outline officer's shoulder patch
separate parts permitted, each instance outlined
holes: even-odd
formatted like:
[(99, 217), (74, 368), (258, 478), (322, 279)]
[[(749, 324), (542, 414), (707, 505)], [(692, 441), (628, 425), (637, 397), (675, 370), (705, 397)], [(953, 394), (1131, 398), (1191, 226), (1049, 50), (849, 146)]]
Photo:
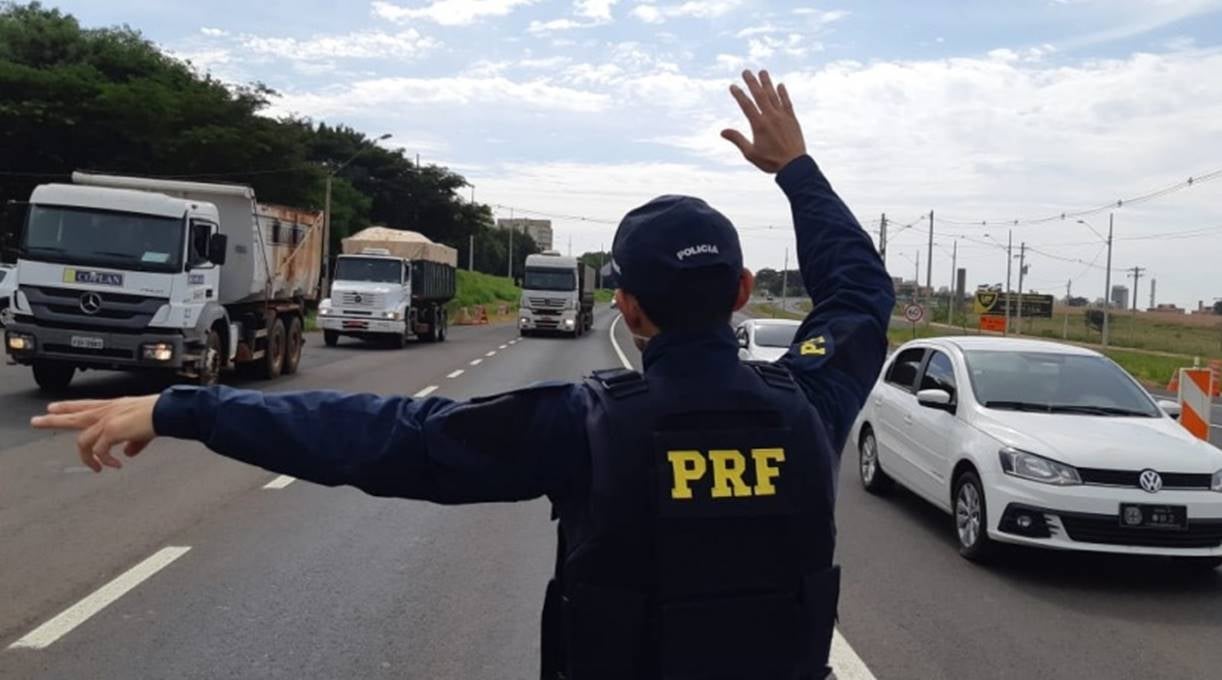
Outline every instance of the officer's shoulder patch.
[(801, 342), (799, 346), (799, 354), (802, 356), (822, 356), (827, 354), (827, 342), (825, 336), (820, 335)]
[(783, 366), (774, 363), (751, 361), (753, 362), (744, 362), (749, 366), (769, 385), (775, 387), (785, 389), (795, 389), (796, 384), (792, 375), (788, 369)]
[(630, 369), (621, 368), (615, 369), (594, 370), (589, 378), (596, 383), (607, 393), (614, 398), (618, 399), (648, 391), (648, 385), (641, 373)]

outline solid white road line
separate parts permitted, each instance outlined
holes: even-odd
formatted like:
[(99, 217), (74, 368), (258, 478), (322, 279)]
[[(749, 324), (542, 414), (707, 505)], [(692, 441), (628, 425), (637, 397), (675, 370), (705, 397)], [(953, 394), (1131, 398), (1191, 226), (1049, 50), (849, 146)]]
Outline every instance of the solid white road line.
[(487, 357), (491, 357), (495, 355), (497, 353), (496, 350), (492, 350), (485, 353), (486, 358)]
[(833, 670), (837, 680), (876, 680), (875, 677), (841, 634), (839, 630), (835, 630), (833, 636), (829, 659), (829, 663)]
[(296, 480), (294, 477), (286, 475), (280, 475), (267, 483), (261, 488), (266, 489), (282, 489), (286, 487)]
[(448, 374), (446, 377), (450, 379), (453, 379), (458, 377), (464, 373), (464, 369), (458, 369)]
[[(830, 654), (829, 662), (833, 669), (838, 680), (876, 680), (865, 664), (837, 629), (834, 633)], [(619, 344), (615, 336), (615, 329), (622, 316), (618, 315), (610, 325), (609, 335), (612, 346), (623, 366), (628, 369), (634, 369)]]
[(477, 366), (478, 365), (482, 362), (482, 358), (478, 358), (469, 362), (469, 365), (473, 366)]
[(417, 398), (417, 399), (426, 397), (431, 394), (439, 388), (435, 385), (431, 385), (422, 389), (413, 395), (413, 398)]
[(609, 327), (609, 335), (612, 346), (623, 366), (632, 371), (633, 367), (620, 347), (615, 335), (615, 330), (617, 325), (623, 316), (618, 314)]
[(8, 649), (44, 649), (86, 621), (101, 610), (174, 561), (190, 550), (190, 546), (170, 546), (163, 548), (70, 607), (11, 644)]

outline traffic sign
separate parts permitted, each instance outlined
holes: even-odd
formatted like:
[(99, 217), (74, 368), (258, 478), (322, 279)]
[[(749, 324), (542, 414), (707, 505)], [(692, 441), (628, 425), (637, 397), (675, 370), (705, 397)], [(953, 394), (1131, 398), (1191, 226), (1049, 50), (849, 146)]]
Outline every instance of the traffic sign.
[(925, 312), (923, 307), (916, 303), (909, 303), (904, 310), (904, 318), (911, 323), (915, 324), (921, 321), (924, 317)]

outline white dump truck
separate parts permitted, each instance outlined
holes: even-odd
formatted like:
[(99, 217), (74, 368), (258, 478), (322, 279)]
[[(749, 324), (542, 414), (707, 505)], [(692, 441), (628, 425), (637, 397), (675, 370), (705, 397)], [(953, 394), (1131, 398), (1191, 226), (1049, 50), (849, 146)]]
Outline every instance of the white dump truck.
[(247, 366), (266, 379), (298, 370), (302, 349), (306, 302), (316, 298), (321, 269), (322, 213), (258, 203), (251, 187), (81, 173), (72, 175), (73, 184), (43, 184), (33, 190), (19, 241), (18, 279), (4, 340), (10, 361), (32, 367), (36, 383), (47, 392), (65, 390), (77, 370), (92, 369), (157, 372), (205, 385), (214, 383), (220, 373), (230, 367)]
[(445, 341), (448, 323), (445, 305), (455, 297), (457, 251), (415, 232), (373, 226), (342, 240), (343, 254), (337, 258), (330, 297), (320, 303), (318, 320), (327, 346), (336, 346), (341, 335), (383, 341), (393, 347), (402, 348), (411, 337), (431, 342)]
[(594, 284), (594, 269), (573, 257), (560, 255), (556, 250), (527, 256), (521, 286), (522, 292), (519, 310), (520, 335), (527, 336), (539, 331), (562, 332), (578, 337), (593, 326)]

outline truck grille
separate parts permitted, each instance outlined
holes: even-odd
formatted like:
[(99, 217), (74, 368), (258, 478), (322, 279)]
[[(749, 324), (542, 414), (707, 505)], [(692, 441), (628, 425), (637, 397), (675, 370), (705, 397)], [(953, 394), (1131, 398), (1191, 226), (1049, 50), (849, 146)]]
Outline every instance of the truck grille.
[(536, 309), (561, 309), (565, 307), (567, 301), (563, 298), (531, 297), (527, 299), (530, 307)]
[[(152, 319), (167, 299), (126, 294), (107, 291), (90, 291), (50, 287), (21, 286), (21, 290), (26, 294), (35, 320), (40, 325), (67, 327), (71, 328), (87, 326), (112, 331), (135, 331), (146, 328)], [(99, 306), (92, 314), (86, 313), (82, 307), (82, 298), (86, 295), (95, 296)]]
[(1186, 531), (1130, 528), (1121, 525), (1119, 515), (1073, 515), (1061, 514), (1060, 519), (1071, 540), (1088, 543), (1152, 547), (1183, 548), (1209, 548), (1222, 546), (1222, 520), (1190, 520)]
[(339, 299), (341, 305), (345, 307), (350, 307), (376, 309), (380, 309), (384, 304), (384, 296), (379, 293), (368, 293), (349, 291), (345, 291), (340, 294)]
[[(1095, 485), (1140, 488), (1139, 478), (1142, 471), (1080, 468), (1079, 473), (1084, 484)], [(1163, 489), (1211, 489), (1212, 479), (1212, 474), (1160, 472), (1163, 482)]]

